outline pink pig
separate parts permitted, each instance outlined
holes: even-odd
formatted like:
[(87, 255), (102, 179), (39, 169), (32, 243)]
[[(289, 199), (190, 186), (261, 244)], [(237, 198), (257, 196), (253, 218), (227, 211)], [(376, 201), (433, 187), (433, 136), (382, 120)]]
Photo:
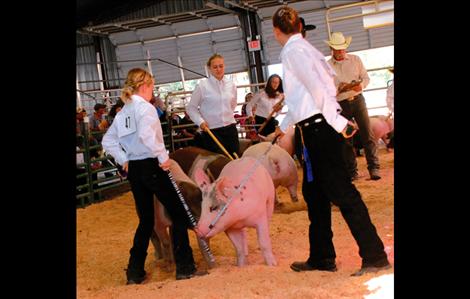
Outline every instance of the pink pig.
[[(285, 135), (281, 138), (276, 141), (277, 145), (283, 149), (291, 156), (293, 156), (295, 152), (295, 141), (294, 143), (295, 130), (293, 126), (291, 126), (286, 130)], [(273, 141), (275, 137), (275, 133), (272, 133), (267, 136), (265, 136), (259, 135), (262, 141), (271, 142)]]
[[(268, 171), (272, 177), (275, 188), (282, 186), (288, 189), (291, 198), (294, 203), (298, 201), (297, 193), (298, 175), (296, 163), (295, 162), (289, 153), (278, 145), (274, 144), (268, 151), (266, 158), (262, 159), (261, 163)], [(263, 155), (271, 145), (269, 142), (261, 142), (249, 147), (243, 154), (243, 157), (250, 157), (257, 158)], [(280, 203), (279, 202), (276, 196), (276, 203)]]
[(388, 138), (389, 140), (388, 134), (394, 130), (394, 123), (393, 119), (381, 115), (379, 116), (370, 117), (370, 127), (373, 133), (376, 142), (379, 142), (380, 138), (386, 145), (387, 143)]
[[(201, 237), (208, 239), (220, 232), (225, 231), (235, 248), (237, 255), (237, 265), (242, 266), (247, 263), (245, 259), (248, 254), (248, 248), (245, 227), (256, 227), (260, 249), (267, 265), (272, 266), (277, 265), (272, 249), (269, 233), (269, 223), (273, 213), (275, 192), (273, 182), (269, 173), (255, 158), (245, 157), (230, 162), (223, 168), (217, 180), (212, 183), (202, 169), (197, 169), (194, 175), (196, 183), (201, 189), (203, 198), (201, 210), (201, 216), (197, 225), (197, 231)], [(225, 212), (215, 224), (211, 230), (209, 226), (219, 212), (231, 197), (232, 199)], [(240, 191), (235, 190), (249, 173), (252, 173)]]

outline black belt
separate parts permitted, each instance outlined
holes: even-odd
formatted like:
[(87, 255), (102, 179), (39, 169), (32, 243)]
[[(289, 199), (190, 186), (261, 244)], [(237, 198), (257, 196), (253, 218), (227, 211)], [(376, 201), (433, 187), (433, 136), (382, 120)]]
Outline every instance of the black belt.
[(228, 129), (232, 127), (236, 127), (236, 123), (234, 123), (221, 127), (213, 128), (210, 130), (215, 131), (222, 131), (224, 129)]
[(152, 162), (153, 164), (156, 160), (159, 164), (157, 156), (156, 158), (155, 156), (155, 158), (148, 158), (137, 160), (129, 160), (129, 163), (138, 163), (140, 164)]
[(297, 126), (304, 127), (306, 127), (313, 124), (323, 122), (321, 121), (325, 120), (324, 116), (320, 113), (319, 113), (312, 116), (297, 123)]

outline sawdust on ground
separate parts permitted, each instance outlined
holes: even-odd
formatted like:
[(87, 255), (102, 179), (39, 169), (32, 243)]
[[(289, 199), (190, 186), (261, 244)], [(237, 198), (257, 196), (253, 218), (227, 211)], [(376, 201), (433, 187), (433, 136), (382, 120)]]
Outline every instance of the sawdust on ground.
[[(349, 275), (360, 267), (361, 260), (358, 254), (358, 248), (338, 208), (333, 207), (332, 218), (332, 226), (338, 271), (333, 273), (320, 271), (302, 272), (294, 272), (288, 267), (292, 262), (305, 260), (308, 256), (309, 247), (308, 238), (308, 217), (299, 182), (298, 190), (299, 202), (292, 204), (287, 190), (280, 187), (276, 189), (282, 205), (273, 216), (270, 228), (273, 251), (278, 263), (276, 267), (265, 266), (257, 241), (255, 229), (248, 229), (249, 256), (247, 266), (240, 268), (235, 265), (236, 261), (235, 250), (225, 234), (220, 234), (211, 239), (211, 248), (218, 266), (209, 270), (209, 275), (179, 281), (175, 280), (174, 267), (172, 272), (165, 271), (161, 260), (157, 261), (153, 255), (154, 249), (150, 244), (145, 268), (149, 274), (144, 284), (126, 286), (125, 271), (137, 221), (132, 194), (128, 192), (112, 199), (77, 210), (77, 298), (192, 298), (393, 298), (393, 268), (376, 274), (367, 274), (360, 277), (353, 277)], [(372, 220), (385, 246), (390, 262), (394, 262), (394, 154), (381, 149), (379, 153), (382, 179), (377, 181), (369, 180), (364, 157), (358, 157), (359, 173), (364, 176), (355, 182), (368, 208)], [(199, 269), (207, 268), (196, 242), (194, 232), (189, 232), (195, 260)], [(302, 170), (298, 169), (300, 179)]]

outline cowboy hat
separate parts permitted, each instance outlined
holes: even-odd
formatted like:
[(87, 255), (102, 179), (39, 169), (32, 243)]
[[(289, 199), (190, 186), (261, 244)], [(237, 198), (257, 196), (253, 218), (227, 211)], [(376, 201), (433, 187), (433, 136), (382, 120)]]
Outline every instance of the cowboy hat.
[(333, 32), (329, 41), (323, 41), (326, 43), (332, 48), (336, 50), (343, 50), (349, 47), (350, 44), (352, 39), (352, 36), (344, 37), (343, 33), (339, 32)]

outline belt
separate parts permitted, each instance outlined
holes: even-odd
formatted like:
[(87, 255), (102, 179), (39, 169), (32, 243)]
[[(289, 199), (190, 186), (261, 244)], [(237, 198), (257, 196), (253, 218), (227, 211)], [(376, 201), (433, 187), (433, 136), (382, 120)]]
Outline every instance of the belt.
[(227, 129), (231, 127), (236, 126), (236, 123), (233, 123), (225, 126), (214, 128), (209, 129), (213, 131), (216, 130), (220, 130)]
[(322, 122), (324, 120), (325, 120), (323, 115), (320, 113), (318, 113), (308, 118), (298, 122), (297, 125), (297, 126), (302, 127), (307, 127), (310, 125), (311, 125)]
[(157, 165), (159, 162), (157, 157), (153, 158), (148, 158), (137, 160), (129, 160), (129, 164), (140, 164), (155, 163), (156, 161)]

